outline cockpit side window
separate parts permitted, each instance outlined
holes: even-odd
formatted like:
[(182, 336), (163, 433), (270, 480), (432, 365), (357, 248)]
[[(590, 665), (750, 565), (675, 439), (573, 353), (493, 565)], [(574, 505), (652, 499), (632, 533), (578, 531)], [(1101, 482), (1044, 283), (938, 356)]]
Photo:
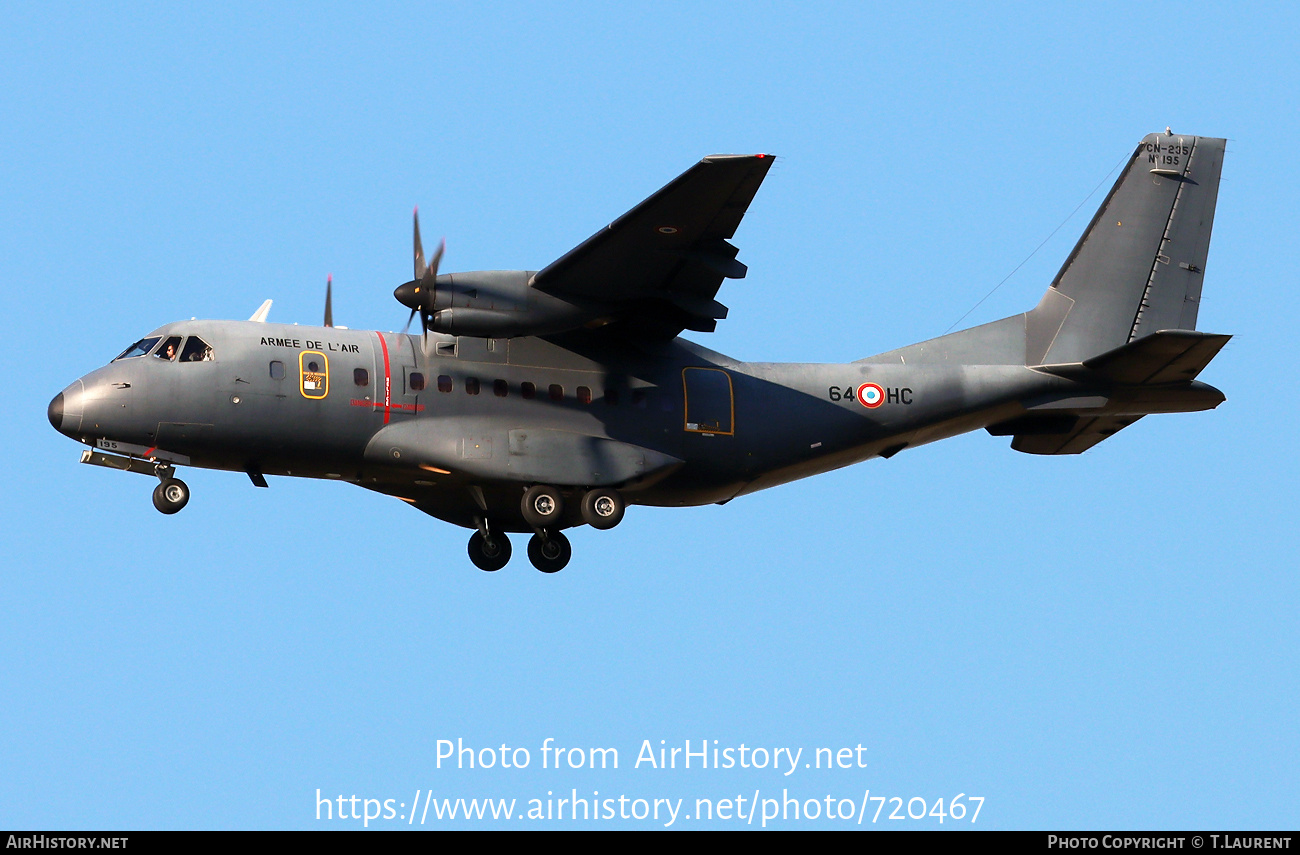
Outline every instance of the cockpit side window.
[(114, 361), (147, 355), (159, 341), (161, 337), (156, 336), (142, 339), (129, 347), (118, 356)]
[(155, 357), (169, 361), (175, 361), (180, 352), (182, 336), (171, 336), (166, 339), (161, 346), (153, 354)]
[(212, 361), (214, 357), (212, 348), (198, 336), (190, 336), (186, 341), (180, 357), (180, 362), (189, 362)]

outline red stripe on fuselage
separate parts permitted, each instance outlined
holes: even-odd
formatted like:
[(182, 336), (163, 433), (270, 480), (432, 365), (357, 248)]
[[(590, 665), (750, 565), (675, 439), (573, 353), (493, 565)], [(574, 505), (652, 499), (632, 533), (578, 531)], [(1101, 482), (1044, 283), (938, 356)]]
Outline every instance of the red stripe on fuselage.
[(377, 333), (380, 341), (383, 354), (384, 368), (384, 425), (389, 423), (391, 411), (391, 377), (389, 357), (387, 345), (382, 333)]
[[(390, 410), (418, 412), (424, 411), (425, 406), (421, 404), (390, 404)], [(368, 399), (350, 399), (350, 405), (360, 407), (368, 407), (376, 409), (384, 405)]]

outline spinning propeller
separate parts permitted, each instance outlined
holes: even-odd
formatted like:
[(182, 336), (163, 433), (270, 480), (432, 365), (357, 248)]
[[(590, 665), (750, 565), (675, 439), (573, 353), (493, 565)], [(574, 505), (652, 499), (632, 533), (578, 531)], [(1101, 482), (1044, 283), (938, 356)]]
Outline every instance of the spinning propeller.
[(411, 308), (411, 312), (403, 331), (405, 333), (418, 312), (422, 327), (422, 346), (427, 354), (427, 334), (433, 316), (437, 273), (445, 248), (445, 238), (441, 243), (427, 265), (424, 258), (418, 216), (418, 207), (414, 213), (414, 280), (398, 287), (394, 292), (395, 298), (402, 304)]

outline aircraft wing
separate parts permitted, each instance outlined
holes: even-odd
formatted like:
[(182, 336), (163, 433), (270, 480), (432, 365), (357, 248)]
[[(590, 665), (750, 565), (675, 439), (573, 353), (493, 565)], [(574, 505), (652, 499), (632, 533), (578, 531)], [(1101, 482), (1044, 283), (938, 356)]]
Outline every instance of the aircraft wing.
[(609, 305), (611, 322), (616, 321), (655, 335), (676, 336), (681, 330), (712, 331), (718, 319), (726, 318), (727, 308), (714, 299), (724, 278), (744, 278), (747, 268), (736, 259), (738, 249), (729, 242), (775, 158), (770, 155), (715, 155), (706, 157), (639, 205), (533, 276), (531, 286), (556, 296)]

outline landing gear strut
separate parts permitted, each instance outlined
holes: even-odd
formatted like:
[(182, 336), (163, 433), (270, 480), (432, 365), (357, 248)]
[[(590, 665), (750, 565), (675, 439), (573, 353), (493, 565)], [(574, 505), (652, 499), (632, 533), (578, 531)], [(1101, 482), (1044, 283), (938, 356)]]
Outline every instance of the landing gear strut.
[(160, 482), (153, 492), (152, 499), (155, 509), (164, 514), (175, 514), (185, 507), (190, 497), (190, 491), (184, 482), (174, 477), (174, 467), (161, 465), (155, 470)]
[(537, 569), (545, 573), (554, 573), (564, 568), (571, 558), (572, 548), (567, 538), (560, 531), (551, 531), (544, 535), (541, 533), (533, 535), (528, 544), (528, 555), (530, 560)]

